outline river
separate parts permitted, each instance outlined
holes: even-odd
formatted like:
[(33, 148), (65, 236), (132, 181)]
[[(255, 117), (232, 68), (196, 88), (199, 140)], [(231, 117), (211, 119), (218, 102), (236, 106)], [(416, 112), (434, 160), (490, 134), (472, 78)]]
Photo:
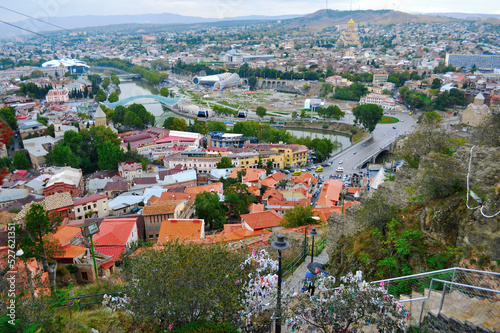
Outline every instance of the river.
[[(334, 154), (352, 145), (348, 136), (339, 134), (329, 131), (302, 129), (290, 129), (289, 132), (296, 137), (303, 137), (310, 136), (312, 139), (317, 138), (328, 138), (336, 145), (332, 154)], [(123, 99), (134, 96), (152, 94), (158, 94), (158, 90), (156, 88), (144, 81), (122, 81), (119, 87), (120, 87), (121, 92), (118, 98)], [(162, 123), (164, 119), (171, 116), (184, 118), (187, 121), (192, 120), (189, 118), (185, 118), (173, 112), (169, 111), (164, 112), (161, 104), (148, 99), (139, 100), (139, 99), (134, 102), (139, 104), (143, 104), (147, 110), (157, 118), (158, 123)]]

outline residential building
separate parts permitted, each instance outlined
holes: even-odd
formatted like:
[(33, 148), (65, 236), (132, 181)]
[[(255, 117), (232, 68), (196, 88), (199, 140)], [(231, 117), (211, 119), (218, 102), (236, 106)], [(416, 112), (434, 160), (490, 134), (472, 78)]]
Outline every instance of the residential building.
[(276, 231), (282, 229), (281, 225), (281, 221), (283, 217), (273, 210), (266, 210), (268, 211), (257, 212), (246, 214), (241, 215), (241, 226), (251, 231), (263, 231), (261, 230)]
[(153, 203), (149, 204), (144, 207), (142, 215), (144, 216), (144, 220), (146, 232), (146, 240), (157, 240), (159, 236), (160, 228), (163, 221), (170, 219), (177, 219), (182, 211), (186, 207), (187, 200), (170, 200), (166, 201), (156, 201)]
[(118, 260), (126, 247), (130, 246), (132, 242), (138, 241), (138, 237), (137, 218), (118, 218), (114, 219), (107, 219), (103, 220), (99, 227), (99, 232), (93, 236), (94, 245), (97, 251), (103, 254), (111, 256), (114, 260)]
[(488, 55), (468, 54), (451, 54), (447, 53), (445, 59), (445, 65), (452, 65), (458, 68), (463, 67), (469, 69), (475, 66), (476, 68), (481, 69), (500, 69), (500, 55), (494, 55), (492, 54)]
[(61, 218), (61, 220), (65, 218), (74, 219), (73, 208), (73, 200), (71, 194), (68, 192), (64, 192), (60, 193), (55, 193), (55, 194), (46, 196), (42, 201), (38, 202), (34, 202), (34, 201), (24, 205), (20, 211), (13, 219), (13, 221), (19, 224), (24, 224), (24, 219), (32, 204), (34, 203), (39, 204), (47, 211), (48, 211), (49, 217), (57, 217)]
[(68, 102), (69, 100), (69, 94), (68, 90), (64, 89), (52, 89), (50, 90), (49, 90), (46, 96), (46, 99), (47, 103), (61, 103)]
[(218, 132), (210, 132), (207, 136), (207, 145), (211, 147), (226, 147), (224, 148), (231, 147), (242, 148), (247, 140), (243, 136), (243, 134), (230, 133)]
[(170, 219), (162, 221), (162, 222), (158, 238), (157, 245), (162, 245), (171, 240), (177, 239), (187, 241), (197, 241), (201, 240), (205, 238), (205, 223), (203, 219)]
[(264, 151), (269, 151), (271, 150), (276, 152), (276, 154), (284, 156), (284, 167), (295, 167), (307, 165), (308, 153), (309, 151), (306, 145), (292, 144), (253, 144), (245, 144), (244, 148), (254, 148), (257, 152)]
[(74, 203), (74, 213), (76, 219), (84, 219), (88, 217), (92, 217), (96, 213), (99, 218), (109, 216), (108, 200), (108, 196), (100, 194), (90, 196), (75, 200)]
[(337, 205), (340, 199), (340, 194), (342, 190), (342, 181), (338, 180), (330, 179), (324, 182), (324, 184), (321, 192), (316, 203), (317, 208), (338, 206)]
[(18, 126), (21, 138), (21, 139), (25, 139), (27, 137), (31, 135), (40, 135), (47, 130), (47, 127), (35, 120), (30, 119), (28, 120), (18, 121)]
[(0, 209), (3, 209), (7, 207), (12, 203), (18, 200), (20, 200), (26, 198), (29, 194), (29, 190), (27, 189), (23, 189), (11, 188), (7, 189), (1, 188), (0, 191)]
[(81, 197), (84, 191), (84, 187), (82, 173), (81, 169), (76, 169), (69, 167), (62, 167), (56, 171), (48, 181), (44, 189), (44, 196), (52, 195), (56, 193), (66, 192), (70, 193), (72, 197)]
[(371, 93), (367, 95), (363, 97), (362, 96), (359, 103), (360, 105), (367, 104), (375, 104), (381, 107), (385, 110), (395, 110), (396, 108), (396, 104), (395, 102), (390, 96), (386, 95), (379, 94), (373, 93)]
[(123, 180), (123, 178), (119, 176), (113, 176), (110, 181), (106, 183), (103, 190), (104, 194), (108, 196), (108, 198), (113, 199), (115, 198), (123, 193), (127, 192), (129, 188), (129, 183)]
[(144, 202), (144, 196), (140, 195), (127, 194), (123, 194), (113, 199), (108, 202), (109, 211), (109, 215), (123, 215), (129, 213), (133, 208), (138, 208), (140, 203)]
[(47, 135), (39, 137), (36, 138), (23, 140), (23, 144), (25, 149), (27, 150), (33, 167), (38, 170), (45, 165), (45, 157), (48, 153), (55, 145), (58, 141), (51, 136)]
[(135, 178), (138, 177), (142, 177), (143, 173), (142, 166), (142, 164), (134, 161), (129, 161), (125, 162), (119, 162), (118, 167), (119, 175), (125, 179), (126, 180), (130, 182)]
[(373, 74), (373, 78), (372, 82), (375, 86), (376, 85), (387, 82), (388, 78), (388, 74), (379, 74), (375, 73), (377, 74)]

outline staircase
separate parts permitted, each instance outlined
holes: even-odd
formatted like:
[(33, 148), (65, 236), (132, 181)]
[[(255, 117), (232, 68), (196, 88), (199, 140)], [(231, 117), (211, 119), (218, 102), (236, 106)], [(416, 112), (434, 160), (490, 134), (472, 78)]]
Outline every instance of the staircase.
[[(412, 289), (411, 294), (400, 294), (399, 300), (410, 315), (410, 325), (415, 326), (423, 325), (431, 332), (468, 332), (500, 332), (500, 274), (491, 272), (468, 270), (459, 268), (455, 268), (452, 275), (448, 274), (446, 280), (443, 275), (446, 270), (393, 279), (383, 281), (391, 293), (391, 287), (396, 288), (404, 284)], [(420, 290), (424, 284), (432, 289), (424, 288), (422, 293), (414, 290)]]

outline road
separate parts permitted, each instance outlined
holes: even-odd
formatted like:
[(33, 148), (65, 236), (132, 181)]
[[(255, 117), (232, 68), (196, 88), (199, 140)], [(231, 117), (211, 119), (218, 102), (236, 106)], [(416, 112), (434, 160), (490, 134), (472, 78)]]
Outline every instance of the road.
[[(344, 173), (349, 174), (360, 171), (357, 166), (369, 158), (377, 151), (391, 143), (397, 136), (411, 133), (415, 129), (417, 116), (411, 116), (405, 112), (393, 112), (386, 115), (392, 116), (401, 120), (397, 123), (393, 124), (378, 124), (375, 129), (370, 139), (364, 139), (350, 147), (342, 151), (324, 162), (332, 162), (331, 166), (325, 167), (322, 173), (327, 180), (331, 174), (337, 173), (335, 171), (338, 166), (344, 167)], [(345, 118), (341, 121), (352, 125), (354, 118), (353, 114), (346, 114)], [(340, 160), (344, 163), (339, 164)]]

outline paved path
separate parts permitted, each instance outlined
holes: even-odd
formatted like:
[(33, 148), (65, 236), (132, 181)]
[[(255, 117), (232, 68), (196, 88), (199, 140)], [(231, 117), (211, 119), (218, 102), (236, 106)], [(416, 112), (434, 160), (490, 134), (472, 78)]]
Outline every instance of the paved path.
[[(305, 277), (307, 271), (307, 266), (311, 261), (310, 256), (308, 256), (302, 264), (294, 271), (293, 275), (289, 276), (285, 281), (286, 282), (285, 287), (283, 291), (284, 294), (296, 292), (300, 292), (303, 285), (303, 281)], [(328, 252), (328, 244), (319, 256), (314, 257), (313, 260), (314, 262), (318, 262), (323, 264), (328, 263), (329, 259)]]

